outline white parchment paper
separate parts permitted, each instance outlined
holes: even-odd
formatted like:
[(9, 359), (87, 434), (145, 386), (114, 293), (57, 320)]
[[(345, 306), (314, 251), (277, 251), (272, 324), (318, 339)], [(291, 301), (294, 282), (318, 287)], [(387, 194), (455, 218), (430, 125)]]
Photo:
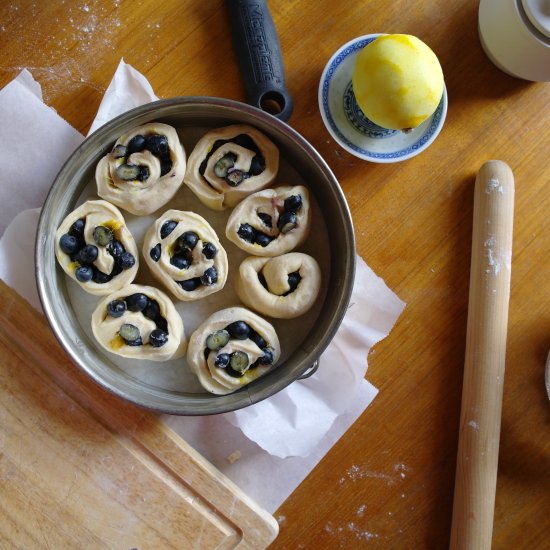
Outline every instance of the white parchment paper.
[[(405, 305), (358, 256), (355, 284), (350, 306), (338, 333), (320, 359), (320, 368), (311, 378), (292, 383), (289, 387), (261, 403), (231, 413), (209, 417), (179, 417), (162, 415), (163, 420), (260, 504), (273, 513), (373, 400), (378, 390), (365, 380), (368, 353), (372, 346), (388, 335)], [(0, 92), (0, 118), (10, 123), (0, 128), (0, 159), (5, 169), (0, 175), (0, 277), (40, 310), (34, 279), (34, 237), (41, 205), (58, 169), (84, 138), (41, 101), (40, 87), (26, 69)], [(90, 133), (115, 116), (133, 107), (157, 99), (151, 86), (141, 74), (122, 60), (104, 97)], [(16, 136), (5, 127), (18, 130)]]

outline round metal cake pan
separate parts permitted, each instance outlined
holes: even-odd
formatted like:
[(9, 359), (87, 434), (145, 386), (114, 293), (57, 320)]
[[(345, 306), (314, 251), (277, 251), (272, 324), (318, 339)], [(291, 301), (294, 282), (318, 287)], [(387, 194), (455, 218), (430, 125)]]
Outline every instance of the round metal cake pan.
[[(37, 285), (44, 312), (58, 340), (74, 362), (101, 386), (120, 397), (149, 409), (170, 414), (191, 415), (216, 414), (238, 409), (260, 401), (278, 392), (303, 375), (315, 363), (334, 337), (346, 312), (352, 292), (355, 269), (355, 243), (352, 221), (346, 200), (338, 182), (327, 164), (311, 145), (287, 124), (254, 107), (230, 100), (206, 97), (180, 97), (150, 103), (132, 110), (114, 119), (97, 130), (74, 151), (57, 176), (46, 199), (38, 225), (35, 256)], [(327, 229), (330, 253), (330, 278), (326, 295), (315, 324), (292, 355), (268, 374), (236, 392), (226, 395), (172, 391), (146, 384), (114, 366), (90, 335), (81, 329), (68, 297), (67, 277), (57, 264), (54, 251), (54, 238), (56, 230), (63, 220), (75, 207), (77, 199), (93, 176), (98, 160), (109, 152), (118, 137), (134, 127), (153, 121), (163, 122), (178, 128), (189, 126), (203, 126), (218, 127), (230, 124), (249, 124), (264, 132), (279, 148), (281, 155), (299, 171), (319, 205)]]

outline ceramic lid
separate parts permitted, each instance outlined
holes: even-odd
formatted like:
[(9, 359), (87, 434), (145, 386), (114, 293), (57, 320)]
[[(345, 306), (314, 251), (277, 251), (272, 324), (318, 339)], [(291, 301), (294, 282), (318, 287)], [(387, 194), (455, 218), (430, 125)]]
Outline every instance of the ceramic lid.
[(546, 37), (550, 38), (550, 0), (522, 0), (522, 5), (529, 20), (537, 30), (541, 32)]

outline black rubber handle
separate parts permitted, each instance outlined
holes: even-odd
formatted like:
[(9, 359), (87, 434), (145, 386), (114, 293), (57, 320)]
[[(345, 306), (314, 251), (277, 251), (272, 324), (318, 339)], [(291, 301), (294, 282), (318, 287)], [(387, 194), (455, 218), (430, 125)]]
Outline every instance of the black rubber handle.
[(284, 69), (279, 39), (270, 13), (265, 0), (226, 0), (231, 28), (233, 43), (247, 94), (247, 100), (250, 104), (263, 110), (284, 121), (288, 120), (292, 112), (293, 106), (292, 99), (285, 86)]

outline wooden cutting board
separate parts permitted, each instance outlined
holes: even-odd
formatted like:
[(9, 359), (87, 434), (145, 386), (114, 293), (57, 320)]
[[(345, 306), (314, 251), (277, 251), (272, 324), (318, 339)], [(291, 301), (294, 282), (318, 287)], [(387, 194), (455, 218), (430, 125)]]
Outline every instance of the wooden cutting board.
[(57, 342), (43, 316), (0, 281), (0, 496), (0, 547), (37, 548), (197, 549), (264, 548), (277, 536), (278, 523), (153, 414), (116, 397), (96, 385), (72, 363)]

